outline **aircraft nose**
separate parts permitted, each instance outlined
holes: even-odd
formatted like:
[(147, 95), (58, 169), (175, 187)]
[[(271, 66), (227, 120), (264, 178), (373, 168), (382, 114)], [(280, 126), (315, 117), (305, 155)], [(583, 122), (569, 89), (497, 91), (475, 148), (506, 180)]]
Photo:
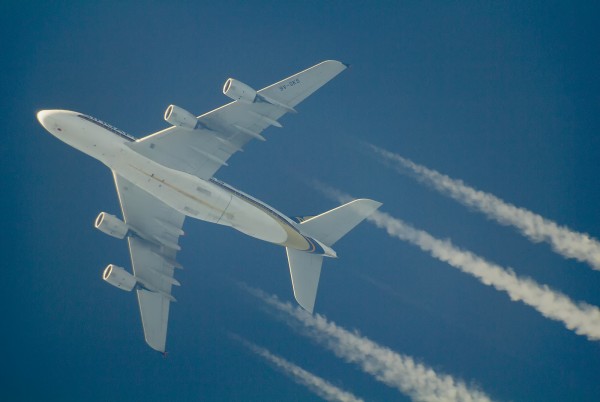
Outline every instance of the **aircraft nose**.
[(44, 128), (49, 129), (50, 126), (52, 122), (52, 116), (55, 112), (51, 110), (42, 110), (37, 113), (37, 118), (40, 123)]
[(61, 136), (65, 133), (65, 129), (68, 128), (71, 121), (71, 116), (75, 114), (74, 112), (63, 110), (42, 110), (37, 113), (37, 118), (39, 122), (47, 131), (56, 136)]

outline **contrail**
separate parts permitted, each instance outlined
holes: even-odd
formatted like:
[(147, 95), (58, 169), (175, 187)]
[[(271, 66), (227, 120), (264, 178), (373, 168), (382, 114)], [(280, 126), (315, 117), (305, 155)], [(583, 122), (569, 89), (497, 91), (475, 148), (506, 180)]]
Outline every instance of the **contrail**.
[(484, 284), (493, 287), (498, 290), (506, 292), (513, 301), (520, 301), (534, 308), (547, 318), (563, 322), (566, 327), (578, 334), (586, 336), (590, 340), (600, 340), (600, 311), (597, 307), (581, 302), (576, 303), (567, 296), (545, 285), (541, 285), (529, 278), (517, 276), (511, 269), (507, 270), (472, 253), (461, 249), (455, 246), (448, 240), (440, 240), (421, 230), (416, 229), (402, 221), (387, 214), (376, 211), (367, 219), (378, 227), (387, 231), (389, 235), (409, 242), (430, 253), (433, 257), (477, 278)]
[(363, 400), (348, 392), (337, 387), (325, 380), (311, 373), (262, 347), (261, 347), (234, 334), (230, 334), (231, 337), (239, 341), (250, 350), (275, 366), (298, 383), (305, 386), (318, 396), (328, 401), (353, 402), (363, 402)]
[(312, 315), (297, 307), (292, 307), (291, 303), (283, 303), (275, 296), (270, 296), (261, 291), (246, 287), (249, 292), (280, 312), (284, 313), (285, 317), (302, 325), (302, 333), (308, 336), (331, 350), (339, 357), (349, 362), (357, 364), (365, 372), (371, 375), (379, 381), (398, 390), (412, 399), (418, 401), (430, 401), (434, 402), (457, 401), (466, 402), (491, 400), (486, 394), (479, 390), (467, 386), (463, 381), (454, 379), (451, 375), (436, 373), (433, 369), (415, 361), (412, 357), (400, 354), (388, 348), (382, 346), (361, 335), (356, 331), (351, 332), (318, 314)]
[(383, 157), (385, 162), (392, 162), (397, 171), (404, 173), (411, 173), (417, 180), (430, 186), (439, 192), (450, 197), (464, 205), (475, 209), (501, 224), (515, 227), (526, 237), (535, 243), (544, 241), (550, 244), (553, 250), (565, 257), (572, 258), (590, 265), (594, 270), (600, 270), (600, 242), (587, 234), (574, 231), (564, 226), (560, 226), (554, 222), (523, 208), (510, 204), (491, 194), (470, 187), (460, 180), (453, 179), (436, 171), (415, 163), (408, 159), (373, 145), (368, 145), (372, 150)]
[[(521, 301), (539, 311), (544, 317), (563, 322), (566, 327), (579, 335), (585, 336), (590, 340), (600, 340), (600, 308), (581, 302), (574, 302), (567, 296), (545, 285), (541, 285), (529, 278), (517, 276), (512, 269), (505, 269), (476, 255), (469, 251), (463, 250), (455, 246), (448, 240), (441, 240), (434, 237), (425, 231), (419, 230), (400, 220), (386, 213), (375, 211), (367, 220), (376, 226), (387, 231), (389, 235), (408, 242), (429, 253), (433, 257), (477, 278), (484, 284), (493, 287), (498, 290), (506, 292), (513, 301)], [(314, 182), (315, 186), (327, 196), (342, 202), (347, 202), (351, 197), (320, 182)]]

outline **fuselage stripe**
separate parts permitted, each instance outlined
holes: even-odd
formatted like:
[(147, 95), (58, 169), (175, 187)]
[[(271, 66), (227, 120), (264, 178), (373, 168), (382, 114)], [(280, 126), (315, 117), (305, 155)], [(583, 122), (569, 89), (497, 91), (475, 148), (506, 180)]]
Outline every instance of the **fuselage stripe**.
[(111, 125), (93, 117), (81, 114), (76, 115), (85, 120), (95, 124), (127, 140), (131, 142), (136, 141), (135, 137), (134, 137), (115, 127)]

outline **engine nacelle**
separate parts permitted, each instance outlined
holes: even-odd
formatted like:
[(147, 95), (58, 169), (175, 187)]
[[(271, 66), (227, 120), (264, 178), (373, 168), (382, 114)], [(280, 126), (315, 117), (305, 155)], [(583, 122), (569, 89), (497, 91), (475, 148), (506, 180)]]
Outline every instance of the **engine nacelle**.
[(137, 282), (136, 277), (131, 274), (121, 267), (111, 264), (109, 264), (105, 269), (102, 276), (105, 281), (118, 288), (126, 291), (130, 291), (136, 286)]
[(164, 119), (172, 125), (175, 126), (182, 127), (190, 129), (195, 129), (197, 125), (198, 121), (196, 117), (191, 113), (184, 109), (175, 105), (169, 105), (165, 112)]
[(256, 99), (257, 95), (257, 91), (245, 84), (241, 82), (231, 78), (229, 78), (225, 83), (223, 89), (224, 94), (232, 99), (246, 102), (253, 103)]
[(94, 225), (95, 227), (104, 233), (116, 238), (122, 239), (126, 236), (130, 229), (128, 225), (115, 216), (104, 212), (101, 212), (96, 219)]

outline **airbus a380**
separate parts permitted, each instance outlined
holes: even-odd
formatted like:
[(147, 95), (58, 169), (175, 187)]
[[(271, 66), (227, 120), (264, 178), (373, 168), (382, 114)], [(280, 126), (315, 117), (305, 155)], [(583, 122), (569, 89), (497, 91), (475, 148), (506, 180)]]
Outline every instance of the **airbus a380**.
[(230, 157), (252, 139), (266, 140), (260, 133), (270, 126), (282, 127), (278, 119), (288, 112), (295, 113), (295, 106), (345, 69), (347, 65), (330, 59), (258, 91), (230, 77), (224, 84), (223, 93), (234, 101), (198, 117), (174, 104), (167, 107), (164, 117), (171, 127), (139, 139), (91, 116), (68, 110), (42, 110), (36, 114), (42, 126), (54, 136), (108, 166), (113, 174), (124, 220), (102, 211), (95, 220), (95, 227), (108, 235), (128, 241), (134, 274), (114, 264), (108, 265), (101, 275), (106, 282), (126, 291), (136, 290), (146, 343), (155, 350), (165, 353), (169, 307), (173, 300), (172, 287), (181, 285), (174, 277), (175, 269), (181, 268), (175, 257), (180, 248), (178, 244), (185, 216), (231, 227), (248, 235), (286, 248), (294, 295), (298, 303), (309, 312), (313, 312), (323, 257), (337, 257), (333, 244), (382, 205), (369, 199), (358, 199), (317, 216), (290, 218), (262, 202), (214, 178), (214, 174), (223, 166), (227, 166)]

